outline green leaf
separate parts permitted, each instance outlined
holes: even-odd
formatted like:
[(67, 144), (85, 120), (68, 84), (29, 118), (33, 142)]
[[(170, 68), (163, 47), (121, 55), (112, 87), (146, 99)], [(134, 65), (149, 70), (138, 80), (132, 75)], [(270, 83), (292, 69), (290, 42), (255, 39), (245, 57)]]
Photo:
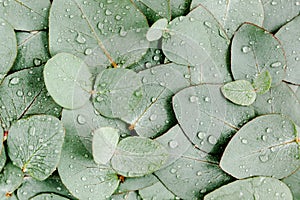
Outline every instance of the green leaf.
[(225, 97), (226, 98), (234, 103), (239, 105), (248, 106), (252, 104), (255, 100), (256, 98), (256, 94), (255, 90), (250, 82), (245, 80), (239, 80), (232, 82), (228, 83), (221, 87), (221, 90), (223, 94)]
[(253, 24), (245, 23), (238, 30), (235, 34), (233, 38), (231, 49), (231, 68), (234, 79), (244, 79), (253, 82), (257, 75), (261, 73), (266, 70), (269, 71), (270, 75), (272, 78), (272, 87), (279, 84), (285, 77), (286, 63), (285, 54), (283, 49), (279, 41), (272, 34), (261, 28)]
[(117, 194), (110, 196), (111, 197), (107, 199), (112, 200), (125, 200), (123, 199), (130, 200), (140, 200), (140, 199), (137, 193), (135, 192), (128, 192), (125, 194)]
[(170, 0), (171, 10), (172, 17), (173, 19), (180, 16), (185, 16), (189, 11), (190, 5), (192, 0)]
[(54, 0), (51, 7), (49, 21), (49, 32), (50, 54), (54, 55), (61, 52), (69, 52), (81, 58), (90, 66), (92, 71), (97, 70), (97, 68), (112, 65), (115, 67), (120, 66), (126, 67), (138, 61), (146, 52), (148, 48), (148, 43), (145, 38), (145, 34), (149, 26), (144, 15), (138, 11), (130, 0), (116, 1), (100, 2), (96, 0), (89, 1), (73, 0)]
[(0, 156), (2, 152), (2, 150), (4, 147), (3, 146), (4, 136), (4, 132), (2, 128), (0, 126)]
[(153, 172), (159, 170), (164, 163), (168, 158), (168, 153), (166, 149), (159, 143), (153, 140), (147, 138), (139, 137), (129, 137), (120, 141), (114, 154), (112, 158), (111, 162), (113, 169), (117, 171), (121, 175), (128, 177), (133, 177), (142, 176)]
[(129, 106), (129, 102), (130, 98), (134, 93), (141, 85), (141, 82), (139, 78), (136, 73), (131, 70), (119, 68), (117, 69), (109, 69), (103, 70), (97, 77), (94, 86), (95, 93), (93, 96), (93, 101), (95, 109), (99, 111), (103, 115), (110, 118), (119, 118), (128, 115), (129, 110), (130, 110)]
[(44, 74), (45, 84), (49, 93), (57, 103), (63, 107), (70, 109), (74, 109), (78, 108), (82, 106), (89, 100), (92, 87), (92, 76), (88, 69), (87, 65), (80, 59), (73, 55), (66, 53), (60, 53), (55, 56), (48, 61), (45, 66), (44, 70)]
[(113, 155), (116, 149), (117, 145), (119, 141), (119, 131), (120, 130), (109, 127), (101, 127), (94, 132), (93, 138), (93, 142), (92, 146), (93, 150), (93, 157), (96, 163), (101, 164), (107, 164)]
[(13, 163), (8, 163), (0, 174), (0, 198), (3, 199), (7, 199), (6, 197), (14, 193), (15, 190), (22, 184), (23, 178), (23, 174), (21, 170), (17, 167), (12, 164)]
[(250, 2), (246, 1), (234, 0), (222, 0), (218, 1), (204, 0), (193, 0), (191, 7), (194, 8), (200, 4), (208, 9), (215, 17), (221, 24), (226, 31), (230, 38), (231, 38), (236, 30), (242, 23), (246, 22), (250, 22), (258, 25), (262, 25), (264, 17), (263, 16), (264, 13), (263, 6), (260, 0), (255, 0)]
[(260, 175), (265, 176), (271, 176), (280, 179), (289, 175), (298, 168), (300, 164), (299, 153), (299, 145), (297, 144), (298, 136), (296, 132), (295, 125), (291, 120), (284, 116), (277, 114), (271, 114), (258, 117), (244, 125), (235, 135), (231, 140), (224, 152), (220, 164), (222, 169), (233, 176), (239, 179)]
[(175, 162), (171, 165), (156, 172), (155, 174), (165, 187), (170, 191), (181, 199), (202, 199), (205, 193), (209, 192), (231, 181), (232, 178), (223, 172), (219, 167), (217, 162), (207, 154), (197, 149), (192, 145), (190, 144), (187, 151)]
[(69, 199), (55, 194), (50, 193), (52, 194), (40, 194), (30, 199), (35, 200), (45, 200), (45, 199), (49, 200), (53, 199), (54, 200), (67, 200)]
[(33, 1), (23, 0), (19, 0), (9, 1), (7, 0), (2, 2), (0, 6), (0, 17), (4, 18), (6, 20), (13, 25), (14, 29), (27, 31), (38, 30), (46, 29), (48, 26), (48, 16), (50, 5), (51, 5), (49, 0), (41, 0), (37, 3)]
[(16, 35), (18, 43), (18, 52), (17, 57), (11, 71), (18, 71), (26, 68), (37, 67), (42, 65), (45, 64), (50, 57), (48, 49), (48, 36), (47, 32), (43, 31), (34, 31), (32, 32), (16, 32)]
[(140, 195), (142, 199), (175, 199), (176, 196), (172, 193), (166, 188), (165, 187), (161, 182), (158, 182), (153, 185), (149, 187), (147, 187), (143, 189), (139, 190), (139, 195)]
[(55, 170), (58, 164), (60, 157), (61, 150), (64, 139), (64, 129), (62, 123), (56, 118), (52, 116), (42, 115), (35, 115), (33, 116), (19, 120), (10, 127), (8, 138), (8, 154), (10, 158), (15, 164), (17, 166), (23, 170), (21, 171), (28, 173), (34, 178), (39, 180), (43, 180), (50, 176)]
[(299, 189), (300, 185), (300, 169), (298, 169), (298, 170), (288, 177), (283, 179), (282, 181), (289, 187), (293, 195), (294, 199), (299, 199), (300, 197), (300, 193)]
[(57, 116), (60, 116), (61, 109), (53, 100), (49, 95), (44, 84), (43, 77), (43, 66), (29, 69), (22, 70), (18, 72), (11, 74), (5, 78), (0, 86), (0, 100), (1, 104), (0, 111), (0, 118), (1, 124), (4, 130), (8, 130), (12, 122), (21, 118), (35, 114), (45, 114)]
[(271, 87), (272, 79), (269, 72), (267, 71), (265, 71), (261, 73), (253, 80), (253, 86), (255, 89), (256, 93), (261, 94), (266, 94), (264, 93), (268, 92)]
[(300, 111), (300, 101), (297, 97), (296, 95), (287, 84), (283, 83), (281, 83), (281, 84), (275, 87), (271, 88), (268, 92), (263, 95), (258, 95), (256, 100), (252, 105), (257, 115), (262, 115), (274, 113), (280, 113), (290, 117), (299, 127), (300, 123), (299, 115)]
[(5, 148), (3, 147), (1, 151), (0, 158), (0, 172), (1, 172), (5, 165), (7, 160), (6, 151), (5, 153)]
[(300, 10), (299, 3), (299, 1), (295, 0), (290, 1), (278, 0), (271, 0), (273, 1), (266, 0), (262, 0), (263, 5), (264, 9), (264, 21), (263, 26), (268, 30), (271, 32), (275, 32), (276, 31), (285, 24), (290, 21), (299, 14)]
[(250, 199), (266, 199), (283, 200), (281, 199), (289, 200), (293, 199), (292, 195), (288, 187), (282, 182), (274, 178), (264, 177), (254, 177), (256, 178), (251, 178), (243, 180), (238, 180), (234, 182), (227, 185), (223, 186), (208, 194), (204, 198), (204, 200), (226, 200), (239, 199), (243, 200)]
[(77, 135), (67, 130), (65, 142), (63, 148), (61, 159), (62, 159), (58, 167), (58, 171), (61, 179), (63, 183), (68, 189), (72, 195), (79, 199), (105, 199), (113, 194), (117, 188), (119, 184), (118, 178), (116, 174), (112, 169), (107, 166), (101, 165), (97, 165), (94, 161), (91, 154), (88, 152)]
[(124, 193), (132, 191), (136, 191), (153, 185), (154, 184), (158, 182), (158, 179), (152, 174), (148, 174), (148, 175), (140, 177), (126, 177), (124, 183), (120, 184), (117, 190), (120, 193)]
[(179, 124), (188, 138), (202, 150), (206, 152), (217, 153), (222, 152), (222, 146), (227, 143), (230, 137), (247, 121), (254, 117), (254, 112), (253, 108), (240, 106), (231, 103), (225, 100), (223, 95), (221, 93), (220, 86), (216, 85), (200, 85), (198, 86), (190, 87), (179, 92), (173, 97), (173, 108)]
[(55, 175), (56, 176), (51, 176), (47, 179), (43, 181), (39, 181), (30, 177), (26, 177), (23, 181), (23, 182), (20, 188), (18, 189), (17, 194), (19, 200), (27, 200), (32, 198), (38, 195), (38, 194), (47, 193), (53, 193), (73, 199), (69, 192), (63, 184), (60, 179), (59, 176)]
[(148, 41), (152, 41), (159, 40), (163, 35), (163, 33), (166, 28), (168, 24), (168, 20), (166, 18), (162, 18), (162, 19), (157, 20), (149, 29), (147, 32), (146, 36)]
[[(297, 17), (284, 26), (280, 28), (280, 29), (276, 34), (276, 36), (280, 41), (285, 51), (285, 53), (287, 61), (287, 75), (285, 79), (287, 81), (293, 83), (300, 84), (300, 80), (299, 75), (300, 77), (299, 62), (300, 62), (299, 53), (300, 43), (298, 35), (300, 34), (300, 30), (298, 29), (300, 21), (300, 17)], [(297, 12), (297, 15), (299, 12), (300, 7)], [(294, 11), (296, 11), (292, 9), (288, 9)]]
[[(0, 61), (1, 65), (0, 66), (0, 82), (1, 84), (2, 80), (6, 75), (13, 65), (14, 62), (17, 55), (17, 42), (15, 33), (12, 26), (5, 20), (1, 18), (0, 19), (0, 31), (2, 36), (0, 38)], [(0, 7), (0, 13), (2, 13), (1, 10), (1, 4)]]

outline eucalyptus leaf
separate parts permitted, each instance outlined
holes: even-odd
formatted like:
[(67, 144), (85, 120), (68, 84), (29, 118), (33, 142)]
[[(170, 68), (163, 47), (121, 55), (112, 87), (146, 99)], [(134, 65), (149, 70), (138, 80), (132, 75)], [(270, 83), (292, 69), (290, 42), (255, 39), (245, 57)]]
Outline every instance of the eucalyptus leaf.
[(16, 34), (18, 45), (18, 53), (14, 64), (11, 70), (12, 71), (18, 71), (26, 68), (37, 67), (42, 65), (45, 64), (50, 57), (48, 47), (48, 35), (46, 31), (33, 31), (31, 32), (16, 32)]
[(285, 78), (286, 62), (285, 54), (281, 44), (278, 39), (264, 29), (253, 24), (244, 23), (236, 32), (233, 38), (231, 49), (231, 68), (234, 79), (244, 79), (252, 82), (258, 74), (262, 73), (267, 70), (272, 78), (272, 86), (276, 86)]
[(68, 200), (68, 198), (63, 197), (59, 195), (51, 193), (50, 194), (46, 193), (44, 194), (40, 194), (30, 199), (35, 200), (45, 200), (45, 199), (49, 200), (53, 199), (54, 200)]
[(194, 8), (200, 4), (208, 9), (215, 17), (221, 24), (226, 31), (230, 38), (231, 38), (236, 30), (242, 23), (246, 22), (250, 22), (258, 25), (262, 25), (264, 18), (263, 14), (264, 14), (263, 6), (260, 0), (256, 0), (248, 2), (249, 1), (231, 0), (222, 0), (218, 1), (204, 0), (193, 0), (190, 8)]
[(255, 89), (256, 93), (260, 94), (264, 94), (269, 91), (270, 87), (271, 89), (272, 77), (271, 78), (270, 73), (267, 71), (265, 71), (261, 73), (253, 80), (253, 86)]
[[(300, 77), (299, 79), (300, 74), (299, 61), (300, 60), (299, 55), (299, 51), (300, 43), (298, 35), (300, 34), (300, 32), (298, 28), (298, 26), (300, 22), (300, 17), (297, 17), (284, 26), (280, 28), (280, 29), (276, 34), (276, 36), (280, 41), (285, 51), (285, 53), (287, 61), (287, 75), (285, 79), (287, 81), (293, 83), (300, 84)], [(300, 7), (299, 5), (298, 12), (296, 13), (299, 13)]]
[(254, 117), (254, 110), (250, 107), (239, 106), (226, 101), (220, 90), (221, 86), (208, 84), (206, 85), (202, 85), (190, 87), (180, 91), (173, 98), (173, 108), (177, 119), (182, 129), (188, 138), (202, 150), (206, 152), (219, 153), (222, 151), (222, 147), (243, 124)]
[[(2, 36), (0, 38), (0, 64), (1, 62), (0, 71), (0, 83), (1, 83), (3, 79), (11, 68), (12, 67), (14, 62), (17, 55), (17, 41), (15, 33), (12, 26), (5, 20), (1, 18), (0, 19), (0, 31)], [(1, 6), (0, 5), (0, 10), (1, 10)]]
[(158, 40), (162, 37), (163, 33), (166, 28), (168, 24), (168, 20), (166, 18), (162, 18), (162, 19), (157, 20), (149, 29), (147, 32), (146, 36), (148, 41), (153, 41)]
[[(113, 169), (117, 171), (121, 175), (128, 177), (133, 177), (142, 176), (153, 172), (159, 170), (164, 163), (168, 158), (168, 153), (166, 149), (159, 143), (153, 140), (147, 138), (139, 137), (129, 137), (120, 141), (114, 154), (112, 158), (111, 162)], [(148, 159), (142, 159), (146, 157)]]
[(64, 139), (64, 129), (62, 123), (56, 118), (52, 116), (42, 115), (36, 115), (19, 120), (10, 127), (8, 138), (8, 155), (15, 165), (22, 169), (22, 171), (29, 174), (33, 177), (39, 180), (43, 180), (50, 176), (55, 170), (58, 164), (60, 158), (60, 154), (62, 146)]
[(93, 157), (96, 163), (101, 164), (107, 164), (113, 155), (116, 149), (117, 145), (119, 141), (119, 135), (118, 130), (110, 127), (103, 127), (96, 130), (93, 135)]
[(243, 200), (254, 199), (260, 198), (258, 199), (290, 200), (294, 199), (293, 198), (291, 192), (287, 186), (282, 182), (274, 178), (264, 177), (254, 177), (256, 178), (251, 178), (243, 180), (238, 180), (234, 182), (227, 185), (223, 186), (208, 194), (204, 198), (204, 200), (226, 200), (239, 199)]
[(146, 188), (151, 186), (159, 181), (153, 174), (149, 174), (141, 177), (126, 177), (124, 182), (120, 184), (117, 190), (118, 193), (124, 193), (132, 191), (136, 191), (141, 189)]
[(88, 69), (87, 65), (80, 59), (73, 55), (66, 53), (60, 53), (55, 56), (48, 61), (45, 66), (44, 70), (44, 74), (45, 84), (49, 93), (57, 103), (63, 107), (70, 109), (78, 108), (82, 106), (89, 100), (92, 88), (92, 76)]
[(166, 188), (165, 187), (161, 182), (158, 182), (153, 185), (149, 187), (147, 187), (143, 189), (139, 190), (139, 195), (140, 195), (142, 199), (175, 199), (176, 197), (175, 195)]
[(12, 164), (13, 163), (8, 163), (0, 174), (0, 198), (3, 199), (7, 199), (7, 197), (11, 196), (18, 187), (22, 184), (23, 178), (23, 174), (21, 170), (17, 167)]
[(277, 114), (260, 116), (249, 122), (240, 129), (234, 136), (224, 151), (220, 164), (221, 168), (226, 172), (239, 179), (255, 176), (271, 176), (280, 179), (289, 175), (298, 168), (300, 164), (299, 153), (298, 135), (296, 131), (295, 124), (287, 117)]
[(5, 165), (7, 160), (7, 156), (5, 150), (5, 148), (2, 148), (0, 156), (0, 172), (1, 172)]
[(63, 183), (68, 189), (73, 196), (79, 199), (105, 199), (113, 194), (119, 185), (119, 181), (116, 173), (112, 169), (107, 166), (103, 165), (97, 165), (94, 161), (91, 154), (86, 150), (79, 137), (71, 132), (67, 131), (66, 133), (66, 137), (62, 152), (61, 161), (58, 167), (58, 171), (61, 179)]
[(97, 71), (95, 67), (105, 67), (111, 65), (115, 66), (120, 65), (125, 67), (130, 65), (139, 60), (146, 52), (148, 47), (148, 43), (145, 39), (145, 35), (148, 25), (145, 17), (134, 5), (131, 0), (117, 1), (110, 1), (100, 2), (96, 0), (89, 1), (75, 0), (54, 0), (51, 7), (49, 21), (49, 42), (51, 56), (61, 52), (65, 52), (72, 53), (81, 58), (90, 66), (92, 71)]
[(1, 3), (0, 8), (0, 17), (1, 17), (5, 19), (10, 23), (13, 25), (14, 29), (19, 30), (29, 31), (36, 30), (42, 30), (47, 28), (48, 26), (48, 16), (50, 5), (50, 1), (48, 0), (40, 0), (39, 3), (33, 2), (35, 1), (22, 0), (10, 1), (6, 0)]
[(49, 95), (44, 84), (42, 72), (43, 72), (43, 66), (22, 70), (11, 74), (5, 78), (0, 86), (0, 100), (1, 104), (0, 111), (0, 121), (2, 126), (4, 130), (8, 130), (12, 122), (19, 119), (35, 114), (47, 114), (56, 116), (60, 116), (61, 109), (53, 100)]
[(282, 180), (290, 189), (293, 195), (294, 199), (299, 199), (300, 197), (300, 193), (299, 189), (300, 185), (300, 169), (297, 170), (297, 171), (290, 175), (290, 176), (283, 179)]

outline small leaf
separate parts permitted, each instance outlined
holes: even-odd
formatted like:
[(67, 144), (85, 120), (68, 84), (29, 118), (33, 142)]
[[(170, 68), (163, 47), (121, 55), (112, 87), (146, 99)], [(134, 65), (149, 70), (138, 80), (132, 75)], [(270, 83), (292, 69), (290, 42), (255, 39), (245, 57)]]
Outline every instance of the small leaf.
[(164, 147), (159, 143), (150, 139), (141, 137), (128, 137), (119, 142), (117, 149), (111, 161), (112, 166), (118, 173), (118, 174), (122, 175), (126, 177), (133, 177), (142, 176), (153, 172), (159, 170), (164, 163), (168, 158), (168, 153)]
[(23, 170), (21, 171), (28, 173), (33, 177), (39, 180), (43, 180), (50, 176), (55, 170), (58, 164), (60, 158), (60, 154), (62, 146), (64, 139), (64, 129), (61, 122), (56, 118), (52, 116), (42, 115), (36, 115), (23, 119), (19, 120), (10, 127), (8, 138), (8, 154), (10, 158), (15, 164), (17, 166)]
[(264, 199), (283, 200), (281, 199), (289, 200), (293, 199), (291, 192), (287, 186), (282, 182), (274, 178), (264, 177), (254, 177), (256, 178), (251, 178), (243, 180), (238, 180), (227, 185), (225, 185), (208, 194), (204, 198), (204, 200), (221, 200), (244, 199), (254, 199), (258, 198), (260, 199)]
[(116, 148), (119, 141), (119, 133), (118, 135), (119, 130), (109, 127), (101, 127), (94, 132), (93, 141), (93, 157), (96, 163), (101, 164), (106, 164), (110, 160), (114, 153)]
[[(1, 84), (2, 80), (6, 75), (13, 65), (14, 62), (17, 55), (17, 41), (15, 33), (13, 27), (5, 20), (1, 18), (0, 19), (0, 30), (2, 37), (0, 37), (0, 64), (1, 62), (0, 69), (0, 82)], [(1, 10), (1, 5), (0, 7), (0, 18), (2, 13)]]
[(48, 194), (44, 193), (46, 194), (40, 194), (30, 199), (33, 200), (45, 200), (45, 199), (49, 200), (53, 199), (54, 200), (68, 200), (68, 198), (63, 197), (56, 194), (50, 194), (46, 193)]
[(289, 118), (276, 114), (266, 115), (258, 117), (244, 125), (234, 136), (224, 151), (220, 164), (221, 168), (226, 172), (239, 179), (255, 176), (271, 176), (280, 179), (289, 175), (298, 168), (300, 164), (299, 155), (299, 146), (296, 141), (298, 136), (296, 133), (295, 125)]
[(300, 169), (296, 169), (298, 170), (289, 176), (281, 180), (290, 188), (290, 189), (292, 192), (294, 199), (300, 199), (300, 189), (299, 191), (300, 185)]
[(253, 87), (255, 88), (255, 92), (259, 94), (266, 94), (264, 93), (268, 92), (271, 87), (272, 79), (268, 71), (265, 71), (261, 73), (253, 80)]
[(158, 40), (162, 37), (163, 33), (166, 28), (168, 24), (168, 20), (164, 18), (157, 20), (150, 28), (147, 33), (146, 36), (148, 41), (153, 41)]
[(285, 78), (286, 62), (285, 54), (283, 49), (278, 39), (264, 29), (253, 24), (245, 23), (237, 30), (234, 36), (231, 47), (231, 68), (233, 76), (235, 80), (239, 79), (243, 80), (243, 79), (247, 80), (251, 82), (256, 78), (256, 75), (261, 73), (266, 70), (269, 71), (270, 75), (272, 78), (272, 87), (277, 85)]
[(221, 89), (222, 92), (225, 97), (226, 98), (234, 103), (239, 105), (248, 106), (252, 104), (255, 100), (256, 99), (256, 95), (255, 90), (250, 82), (243, 80), (236, 80), (238, 81), (231, 82), (224, 85)]
[(0, 174), (0, 198), (3, 199), (7, 199), (7, 196), (9, 196), (14, 193), (15, 190), (22, 184), (23, 178), (23, 174), (21, 170), (17, 167), (12, 164), (13, 163), (8, 163)]
[(89, 100), (92, 87), (91, 73), (89, 72), (88, 68), (84, 62), (80, 59), (70, 54), (64, 53), (60, 53), (49, 60), (46, 64), (44, 70), (44, 77), (46, 86), (48, 91), (53, 98), (57, 103), (63, 107), (67, 108), (72, 109), (78, 108), (82, 106)]

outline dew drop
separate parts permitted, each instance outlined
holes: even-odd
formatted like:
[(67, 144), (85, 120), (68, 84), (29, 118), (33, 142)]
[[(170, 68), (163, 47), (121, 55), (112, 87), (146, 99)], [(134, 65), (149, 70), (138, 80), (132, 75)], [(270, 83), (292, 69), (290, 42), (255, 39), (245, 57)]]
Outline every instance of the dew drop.
[(275, 62), (271, 64), (271, 67), (276, 68), (281, 66), (283, 64), (280, 62)]
[(209, 102), (210, 100), (210, 98), (209, 97), (205, 97), (204, 100), (205, 102)]
[(251, 51), (251, 47), (247, 46), (243, 46), (242, 48), (242, 52), (245, 53), (249, 53)]
[(269, 159), (270, 158), (266, 155), (260, 155), (259, 158), (260, 161), (264, 163), (268, 161)]
[(207, 133), (202, 132), (198, 132), (197, 137), (202, 140), (205, 138), (206, 134)]
[(177, 170), (173, 168), (170, 170), (170, 173), (174, 174), (174, 172), (175, 174)]
[(212, 26), (212, 24), (210, 22), (206, 21), (205, 20), (204, 24), (206, 27), (211, 28)]
[(217, 143), (217, 140), (215, 136), (211, 135), (208, 137), (208, 142), (213, 145)]
[(170, 140), (172, 141), (168, 141), (170, 142), (168, 143), (169, 147), (173, 149), (177, 147), (178, 146), (178, 142), (174, 140)]
[(24, 91), (18, 90), (16, 94), (17, 94), (17, 96), (21, 97), (25, 94), (22, 92)]
[(77, 42), (81, 44), (84, 44), (86, 41), (86, 39), (79, 33), (78, 32), (76, 39)]
[(189, 99), (190, 102), (194, 103), (198, 101), (198, 97), (194, 96), (191, 96)]
[(92, 53), (92, 49), (88, 48), (87, 48), (84, 53), (86, 54), (84, 55), (90, 55)]
[(28, 133), (29, 131), (30, 136), (35, 136), (36, 130), (34, 126), (30, 126), (32, 127), (29, 127)]
[(40, 66), (42, 64), (42, 60), (38, 58), (34, 58), (33, 60), (33, 64), (36, 66)]
[(271, 133), (272, 131), (272, 129), (270, 128), (266, 128), (266, 133)]
[(150, 121), (153, 121), (157, 119), (157, 115), (156, 114), (152, 114), (149, 118)]
[(15, 85), (19, 83), (19, 78), (17, 77), (15, 77), (10, 80), (10, 84)]
[(105, 11), (105, 15), (110, 16), (108, 15), (112, 15), (112, 12), (108, 9)]
[(33, 150), (34, 149), (33, 145), (29, 145), (28, 148), (29, 150)]
[(263, 141), (266, 141), (267, 137), (268, 136), (262, 135), (261, 138)]
[(84, 116), (82, 115), (78, 115), (77, 118), (77, 122), (82, 125), (86, 123), (86, 120)]
[(196, 174), (197, 176), (201, 176), (202, 174), (201, 170), (200, 172), (199, 170)]
[(82, 182), (83, 181), (86, 181), (87, 179), (87, 178), (83, 176), (84, 177), (81, 177)]
[(242, 138), (241, 143), (246, 144), (248, 143), (247, 139), (243, 139)]

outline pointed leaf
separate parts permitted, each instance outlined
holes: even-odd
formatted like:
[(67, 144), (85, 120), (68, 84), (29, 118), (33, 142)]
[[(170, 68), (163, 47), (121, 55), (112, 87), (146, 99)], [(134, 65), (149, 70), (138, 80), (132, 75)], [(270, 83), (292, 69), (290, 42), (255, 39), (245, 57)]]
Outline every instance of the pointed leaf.
[(204, 198), (204, 200), (222, 200), (243, 199), (243, 200), (250, 199), (266, 199), (283, 200), (281, 199), (289, 200), (293, 199), (291, 192), (287, 186), (282, 182), (274, 178), (264, 177), (254, 177), (256, 178), (251, 178), (243, 180), (239, 180), (224, 186), (223, 186), (208, 194)]
[(258, 175), (275, 177), (280, 179), (289, 175), (298, 168), (300, 164), (298, 138), (294, 124), (291, 120), (284, 116), (276, 114), (266, 115), (258, 117), (244, 125), (235, 135), (231, 140), (224, 152), (220, 164), (221, 168), (228, 173), (237, 178), (240, 179)]
[[(300, 60), (299, 53), (300, 43), (298, 35), (300, 34), (299, 25), (300, 21), (300, 17), (297, 17), (284, 26), (280, 28), (280, 29), (276, 34), (276, 36), (280, 41), (285, 51), (287, 60), (287, 75), (285, 79), (287, 81), (293, 83), (300, 84), (300, 73), (299, 64)], [(298, 14), (300, 9), (300, 5), (299, 7), (297, 13)]]
[(159, 143), (153, 140), (147, 138), (139, 137), (128, 137), (119, 142), (117, 149), (111, 161), (112, 166), (118, 173), (118, 174), (122, 175), (126, 177), (131, 177), (142, 176), (153, 172), (159, 170), (164, 163), (165, 163), (168, 158), (168, 153), (166, 149)]
[(252, 104), (255, 101), (256, 97), (256, 93), (252, 85), (249, 81), (243, 80), (239, 80), (232, 82), (228, 83), (221, 87), (221, 90), (223, 94), (225, 97), (226, 98), (234, 103), (239, 105), (248, 106)]
[(288, 177), (283, 179), (282, 181), (289, 187), (293, 195), (294, 199), (299, 199), (300, 197), (300, 193), (299, 189), (300, 185), (300, 169), (297, 170), (297, 171)]
[(250, 2), (246, 1), (234, 0), (222, 0), (218, 1), (204, 0), (193, 0), (191, 7), (194, 8), (200, 4), (210, 10), (215, 17), (221, 24), (226, 31), (230, 38), (231, 38), (235, 31), (242, 23), (246, 22), (250, 22), (258, 25), (262, 25), (264, 17), (263, 16), (264, 12), (263, 10), (263, 6), (260, 0), (255, 0)]
[(285, 77), (286, 61), (284, 51), (279, 41), (272, 34), (261, 28), (253, 24), (245, 23), (240, 27), (236, 33), (233, 38), (231, 49), (231, 68), (234, 79), (243, 79), (247, 80), (251, 82), (255, 79), (256, 75), (268, 70), (272, 78), (272, 86), (278, 85)]
[(269, 90), (271, 87), (272, 79), (269, 72), (267, 71), (265, 71), (261, 73), (253, 80), (253, 86), (256, 92), (256, 93), (260, 94), (264, 94), (269, 91)]
[(223, 95), (221, 93), (220, 86), (216, 85), (200, 85), (198, 86), (190, 87), (179, 92), (173, 97), (173, 108), (177, 119), (186, 136), (196, 145), (202, 150), (206, 152), (217, 153), (222, 152), (222, 146), (227, 143), (229, 139), (238, 129), (241, 126), (255, 115), (253, 108), (240, 106), (233, 104), (230, 102), (225, 100)]
[(93, 157), (96, 163), (101, 164), (107, 164), (109, 160), (110, 160), (114, 153), (116, 148), (119, 141), (119, 133), (118, 135), (119, 130), (109, 127), (101, 127), (94, 132), (93, 139), (93, 147), (92, 145), (93, 151)]
[(70, 54), (64, 53), (60, 53), (55, 56), (48, 61), (45, 66), (44, 70), (44, 74), (45, 84), (49, 93), (57, 103), (63, 107), (67, 108), (72, 109), (78, 108), (82, 106), (89, 100), (92, 87), (91, 73), (90, 73), (86, 64), (80, 59)]
[(64, 129), (62, 123), (56, 118), (52, 116), (42, 115), (36, 115), (23, 119), (19, 120), (10, 127), (8, 138), (8, 154), (11, 160), (20, 168), (25, 172), (29, 174), (33, 177), (39, 180), (43, 180), (50, 176), (55, 170), (58, 164), (60, 158), (60, 154), (62, 146), (64, 139)]
[[(6, 75), (11, 68), (14, 62), (17, 55), (17, 42), (15, 33), (12, 26), (5, 20), (1, 18), (0, 18), (0, 31), (2, 36), (0, 38), (0, 64), (1, 62), (0, 69), (0, 82), (1, 84), (2, 80)], [(1, 10), (1, 6), (0, 5), (0, 10)], [(1, 13), (0, 15), (0, 17), (1, 17)]]
[(115, 1), (110, 1), (100, 2), (96, 0), (87, 1), (75, 0), (54, 0), (51, 7), (49, 21), (49, 41), (51, 56), (61, 52), (69, 52), (83, 59), (90, 66), (92, 71), (97, 70), (98, 66), (105, 67), (111, 65), (115, 67), (118, 65), (126, 67), (137, 61), (146, 53), (148, 46), (145, 36), (148, 26), (145, 16), (137, 10), (131, 0)]

